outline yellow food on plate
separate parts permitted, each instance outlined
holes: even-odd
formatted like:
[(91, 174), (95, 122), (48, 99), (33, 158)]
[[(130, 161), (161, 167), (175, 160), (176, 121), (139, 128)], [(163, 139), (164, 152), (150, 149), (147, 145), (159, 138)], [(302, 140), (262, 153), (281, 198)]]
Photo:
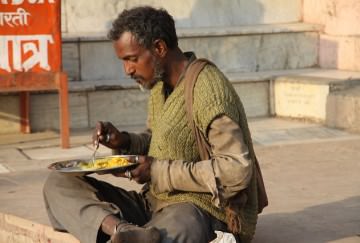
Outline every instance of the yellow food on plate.
[(111, 157), (107, 158), (102, 158), (96, 159), (94, 163), (90, 162), (82, 163), (78, 164), (81, 169), (103, 169), (115, 167), (124, 166), (129, 164), (129, 160), (127, 158), (119, 157)]

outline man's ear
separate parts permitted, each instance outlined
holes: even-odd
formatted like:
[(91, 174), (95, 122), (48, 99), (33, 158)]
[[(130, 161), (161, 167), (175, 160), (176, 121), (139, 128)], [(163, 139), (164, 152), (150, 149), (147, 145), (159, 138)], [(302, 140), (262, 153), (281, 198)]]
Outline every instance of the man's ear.
[(168, 48), (166, 43), (164, 43), (166, 42), (160, 39), (158, 39), (154, 41), (153, 44), (154, 51), (159, 57), (164, 58), (166, 55), (168, 51)]

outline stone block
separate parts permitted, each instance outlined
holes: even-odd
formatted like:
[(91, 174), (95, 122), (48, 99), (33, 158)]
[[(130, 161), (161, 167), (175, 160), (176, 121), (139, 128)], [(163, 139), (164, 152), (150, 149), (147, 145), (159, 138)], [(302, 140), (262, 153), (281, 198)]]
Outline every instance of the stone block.
[(88, 96), (89, 100), (89, 123), (90, 127), (94, 127), (97, 121), (109, 121), (120, 128), (121, 130), (121, 126), (136, 125), (146, 125), (147, 113), (148, 92), (144, 93), (139, 90), (133, 89), (135, 90), (115, 90), (105, 91), (89, 92)]
[[(58, 93), (48, 93), (44, 94), (31, 94), (30, 114), (31, 128), (34, 131), (41, 131), (46, 130), (59, 129), (59, 110)], [(69, 100), (70, 122), (70, 128), (88, 128), (88, 118), (87, 97), (86, 93), (69, 93)]]
[(305, 22), (321, 24), (324, 25), (324, 33), (331, 35), (335, 35), (352, 36), (360, 34), (360, 2), (357, 0), (319, 0), (315, 1), (311, 0), (304, 0), (303, 3), (304, 20)]
[(302, 118), (323, 122), (328, 120), (330, 106), (333, 107), (332, 103), (332, 99), (328, 100), (329, 95), (338, 92), (347, 92), (355, 87), (360, 86), (360, 72), (349, 72), (334, 70), (320, 70), (316, 72), (306, 72), (296, 75), (279, 77), (274, 80), (274, 95), (275, 113), (279, 116)]
[(319, 61), (320, 67), (325, 68), (331, 68), (345, 70), (360, 71), (360, 36), (338, 36), (320, 35)]
[(328, 96), (326, 108), (326, 124), (331, 127), (346, 129), (354, 131), (360, 132), (360, 86), (350, 88), (350, 89), (332, 93)]
[(241, 100), (244, 106), (246, 113), (247, 117), (255, 117), (268, 116), (270, 108), (269, 101), (269, 81), (264, 81), (262, 82), (252, 82), (234, 83), (233, 85)]
[(100, 42), (84, 42), (80, 43), (80, 54), (81, 76), (82, 80), (118, 80), (126, 76), (124, 72), (121, 60), (118, 59), (115, 54), (112, 45), (110, 41), (104, 41)]
[(174, 1), (158, 0), (129, 0), (119, 1), (115, 0), (101, 1), (90, 0), (66, 1), (63, 0), (63, 7), (65, 12), (64, 19), (66, 26), (63, 26), (63, 30), (67, 30), (69, 33), (88, 32), (106, 32), (111, 25), (111, 23), (123, 9), (141, 5), (147, 5), (166, 8), (170, 14), (174, 16), (177, 27), (182, 28), (207, 27), (217, 27), (241, 25), (268, 24), (276, 23), (297, 22), (301, 20), (302, 7), (301, 0), (292, 0), (294, 1), (282, 0), (271, 1), (265, 0), (230, 0), (226, 1), (209, 0), (205, 1), (195, 0)]
[[(326, 117), (326, 100), (329, 93), (329, 85), (325, 82), (321, 82), (317, 83), (313, 82), (304, 82), (302, 78), (290, 77), (282, 77), (276, 79), (274, 83), (274, 92), (275, 114), (279, 116), (310, 119), (318, 121), (325, 121)], [(312, 78), (307, 78), (307, 80), (312, 80)]]
[(80, 64), (79, 49), (79, 45), (77, 42), (73, 43), (67, 42), (62, 44), (62, 57), (63, 63), (62, 61), (63, 66), (63, 70), (68, 74), (68, 79), (71, 80), (79, 80), (81, 79), (80, 74)]
[[(292, 33), (260, 34), (237, 35), (193, 37), (183, 37), (179, 39), (179, 44), (183, 51), (195, 51), (198, 57), (205, 57), (215, 62), (223, 72), (254, 72), (272, 70), (307, 68), (317, 65), (318, 45), (318, 34), (314, 32), (308, 33)], [(127, 77), (124, 73), (121, 60), (116, 57), (112, 46), (109, 41), (80, 42), (81, 76), (82, 80), (117, 80)], [(100, 65), (105, 63), (107, 65)]]
[(17, 95), (2, 95), (4, 94), (0, 95), (0, 132), (1, 134), (6, 133), (16, 133), (20, 131), (20, 117), (19, 100), (19, 96)]
[(204, 57), (214, 61), (224, 72), (254, 72), (270, 70), (293, 69), (311, 67), (317, 65), (317, 52), (318, 38), (317, 33), (278, 33), (276, 34), (264, 34), (229, 36), (204, 37), (198, 38), (194, 37), (190, 38), (181, 38), (179, 42), (180, 47), (185, 51), (192, 50), (196, 51), (197, 57)]

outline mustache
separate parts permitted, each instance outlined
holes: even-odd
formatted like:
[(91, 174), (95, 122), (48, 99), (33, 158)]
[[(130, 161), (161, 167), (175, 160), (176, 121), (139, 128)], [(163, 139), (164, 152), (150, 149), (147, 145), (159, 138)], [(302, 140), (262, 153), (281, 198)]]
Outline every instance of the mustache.
[(130, 78), (134, 80), (144, 80), (144, 78), (142, 76), (138, 75), (131, 75)]

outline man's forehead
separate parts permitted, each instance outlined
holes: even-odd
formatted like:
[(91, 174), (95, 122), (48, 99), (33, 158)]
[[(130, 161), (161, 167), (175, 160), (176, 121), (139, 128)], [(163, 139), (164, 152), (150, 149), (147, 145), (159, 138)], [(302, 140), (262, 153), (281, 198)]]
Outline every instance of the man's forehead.
[(140, 43), (139, 42), (135, 36), (135, 35), (130, 32), (126, 31), (128, 32), (124, 32), (119, 38), (117, 42), (119, 42), (119, 44), (131, 46), (136, 47), (141, 47)]

